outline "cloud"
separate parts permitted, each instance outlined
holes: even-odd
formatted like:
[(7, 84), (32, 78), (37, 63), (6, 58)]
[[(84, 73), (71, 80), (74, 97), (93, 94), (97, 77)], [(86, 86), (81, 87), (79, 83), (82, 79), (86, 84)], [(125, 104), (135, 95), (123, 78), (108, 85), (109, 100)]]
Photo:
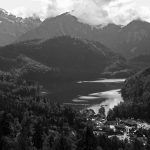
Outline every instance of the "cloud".
[(28, 16), (36, 15), (43, 19), (50, 17), (53, 17), (66, 12), (70, 12), (71, 14), (75, 16), (82, 22), (87, 23), (93, 25), (98, 25), (100, 24), (105, 25), (109, 23), (114, 23), (124, 25), (135, 19), (140, 18), (147, 21), (150, 21), (150, 10), (148, 7), (140, 6), (137, 2), (136, 4), (136, 0), (86, 0), (32, 0), (37, 3), (41, 3), (41, 7), (40, 8), (35, 10), (33, 9), (29, 10), (22, 7), (23, 8), (18, 8), (13, 10), (14, 14), (25, 17)]
[[(38, 12), (32, 9), (28, 9), (23, 7), (17, 7), (19, 8), (14, 8), (16, 9), (11, 10), (11, 13), (19, 17), (25, 18), (28, 17), (38, 16), (40, 13), (40, 11)], [(40, 15), (40, 17), (41, 17), (41, 16)]]
[(136, 3), (136, 1), (128, 0), (117, 0), (115, 1), (114, 1), (110, 3), (109, 3), (108, 7), (105, 7), (105, 8), (107, 11), (109, 15), (109, 17), (113, 23), (120, 24), (124, 25), (132, 21), (133, 20), (137, 19), (141, 19), (146, 21), (150, 21), (150, 9), (147, 7), (141, 6)]

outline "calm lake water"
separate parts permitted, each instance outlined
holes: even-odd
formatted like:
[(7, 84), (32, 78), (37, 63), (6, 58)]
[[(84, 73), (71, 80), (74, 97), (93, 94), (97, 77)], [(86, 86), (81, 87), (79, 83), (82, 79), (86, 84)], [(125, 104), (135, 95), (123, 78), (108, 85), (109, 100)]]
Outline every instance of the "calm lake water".
[(52, 101), (57, 101), (62, 104), (69, 105), (76, 108), (88, 108), (92, 109), (97, 113), (100, 107), (103, 106), (106, 108), (106, 113), (107, 113), (109, 109), (114, 107), (116, 105), (123, 101), (121, 95), (119, 91), (120, 91), (122, 85), (125, 80), (126, 79), (98, 79), (94, 81), (79, 81), (75, 83), (69, 82), (55, 84), (51, 84), (49, 87), (49, 92), (50, 90), (49, 96)]

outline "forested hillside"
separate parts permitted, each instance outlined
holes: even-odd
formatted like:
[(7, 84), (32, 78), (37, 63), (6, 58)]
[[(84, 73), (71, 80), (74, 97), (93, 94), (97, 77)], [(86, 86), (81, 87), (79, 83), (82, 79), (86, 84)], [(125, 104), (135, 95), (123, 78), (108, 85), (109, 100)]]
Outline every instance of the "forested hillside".
[(69, 13), (66, 13), (62, 14), (52, 18), (48, 18), (41, 23), (38, 27), (33, 29), (19, 37), (17, 41), (23, 41), (37, 39), (47, 40), (48, 39), (52, 39), (56, 37), (63, 36), (70, 36), (74, 38), (87, 39), (87, 40), (99, 42), (103, 44), (115, 52), (119, 53), (125, 57), (127, 58), (131, 58), (144, 54), (150, 54), (149, 48), (150, 46), (149, 42), (150, 34), (150, 23), (142, 20), (140, 19), (136, 19), (123, 26), (112, 23), (109, 24), (103, 27), (101, 25), (97, 26), (92, 26), (85, 23), (80, 22), (80, 19), (74, 16), (73, 16)]
[(122, 95), (125, 101), (141, 102), (145, 103), (150, 102), (150, 68), (148, 68), (138, 73), (126, 80), (122, 89)]
[[(56, 38), (47, 40), (47, 41), (36, 40), (28, 41), (10, 45), (0, 48), (0, 53), (1, 57), (6, 58), (6, 62), (2, 61), (2, 66), (4, 69), (11, 68), (15, 68), (16, 71), (16, 65), (12, 65), (19, 59), (29, 65), (30, 63), (31, 68), (35, 68), (35, 66), (39, 66), (35, 72), (38, 80), (44, 78), (46, 83), (46, 81), (55, 79), (58, 80), (75, 80), (97, 77), (107, 68), (107, 71), (114, 63), (114, 70), (120, 70), (120, 67), (117, 67), (122, 63), (126, 63), (125, 59), (119, 55), (111, 51), (111, 50), (100, 43), (83, 40), (77, 38), (73, 38), (66, 36)], [(22, 75), (27, 77), (33, 79), (35, 76), (32, 69), (28, 69), (26, 74)], [(22, 69), (22, 65), (20, 68), (17, 64), (17, 71)], [(47, 73), (43, 76), (42, 67), (45, 71)], [(11, 66), (7, 65), (9, 59), (11, 60), (10, 65)], [(38, 70), (39, 67), (39, 72)]]
[(140, 148), (140, 150), (149, 150), (149, 143), (145, 146), (138, 140), (136, 139), (131, 143), (127, 141), (120, 141), (117, 137), (109, 138), (107, 134), (103, 134), (95, 135), (93, 131), (93, 124), (92, 120), (88, 119), (85, 114), (81, 114), (80, 112), (68, 107), (62, 106), (58, 104), (53, 102), (45, 96), (41, 96), (41, 86), (32, 82), (27, 81), (16, 77), (10, 74), (1, 73), (0, 78), (0, 142), (0, 149), (7, 150), (62, 150), (60, 149), (67, 150), (120, 150), (118, 149), (128, 150), (128, 148), (131, 150), (135, 150), (135, 148)]
[(125, 102), (114, 108), (109, 114), (111, 119), (114, 118), (118, 117), (121, 118), (130, 118), (132, 117), (136, 119), (141, 119), (150, 122), (150, 68), (148, 68), (132, 76), (126, 80), (122, 88), (121, 93), (123, 98)]

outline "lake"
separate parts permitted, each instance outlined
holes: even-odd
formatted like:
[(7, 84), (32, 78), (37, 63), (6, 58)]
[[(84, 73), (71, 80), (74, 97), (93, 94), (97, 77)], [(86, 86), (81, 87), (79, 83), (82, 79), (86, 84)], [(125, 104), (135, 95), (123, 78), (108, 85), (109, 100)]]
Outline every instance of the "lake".
[(122, 85), (125, 80), (126, 79), (98, 79), (96, 80), (92, 81), (88, 81), (68, 82), (54, 84), (51, 84), (49, 87), (49, 96), (52, 101), (57, 101), (61, 104), (68, 105), (79, 109), (88, 108), (92, 109), (97, 113), (100, 107), (103, 106), (106, 108), (106, 113), (107, 113), (109, 109), (114, 107), (116, 105), (123, 101), (121, 95), (119, 91), (120, 91)]

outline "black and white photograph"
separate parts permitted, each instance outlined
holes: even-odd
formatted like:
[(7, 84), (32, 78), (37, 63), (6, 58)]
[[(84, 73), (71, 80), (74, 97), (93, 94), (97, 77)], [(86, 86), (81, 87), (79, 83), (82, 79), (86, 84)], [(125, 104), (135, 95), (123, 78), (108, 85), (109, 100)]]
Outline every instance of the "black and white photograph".
[(150, 150), (150, 0), (0, 0), (0, 150)]

